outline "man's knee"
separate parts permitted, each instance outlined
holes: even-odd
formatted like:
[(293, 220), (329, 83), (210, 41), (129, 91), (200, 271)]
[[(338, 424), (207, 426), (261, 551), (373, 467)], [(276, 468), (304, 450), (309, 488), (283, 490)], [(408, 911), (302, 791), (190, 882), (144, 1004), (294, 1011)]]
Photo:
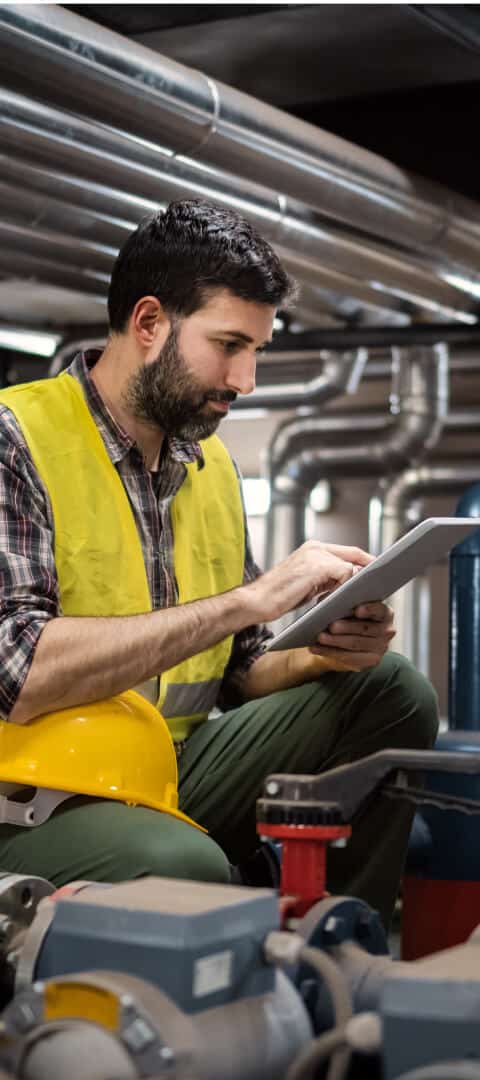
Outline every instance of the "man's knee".
[(145, 828), (138, 830), (138, 835), (131, 833), (120, 842), (117, 854), (116, 881), (148, 875), (186, 879), (218, 883), (229, 883), (231, 879), (230, 867), (226, 855), (210, 836), (181, 821), (170, 819), (169, 827), (173, 821), (175, 825), (167, 830), (157, 827), (154, 823)]
[(387, 654), (379, 666), (378, 671), (384, 675), (386, 693), (390, 688), (391, 709), (397, 713), (398, 718), (402, 720), (408, 747), (424, 749), (432, 747), (437, 737), (439, 720), (437, 695), (430, 681), (414, 667), (412, 663), (402, 655), (393, 652)]

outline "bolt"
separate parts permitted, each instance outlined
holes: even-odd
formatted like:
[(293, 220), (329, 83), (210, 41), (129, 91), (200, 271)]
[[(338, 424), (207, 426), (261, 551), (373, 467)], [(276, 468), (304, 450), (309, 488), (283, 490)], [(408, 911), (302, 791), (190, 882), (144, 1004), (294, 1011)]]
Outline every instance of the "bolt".
[(164, 1061), (169, 1062), (173, 1060), (174, 1054), (173, 1050), (170, 1047), (166, 1046), (160, 1050), (160, 1056)]
[(269, 795), (274, 796), (278, 794), (280, 790), (280, 784), (276, 781), (269, 781), (266, 786), (266, 793)]

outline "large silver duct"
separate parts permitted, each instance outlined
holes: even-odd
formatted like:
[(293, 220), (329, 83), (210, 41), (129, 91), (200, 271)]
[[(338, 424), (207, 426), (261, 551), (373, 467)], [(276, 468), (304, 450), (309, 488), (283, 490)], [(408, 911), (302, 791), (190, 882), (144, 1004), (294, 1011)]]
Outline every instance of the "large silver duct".
[(389, 162), (179, 64), (59, 7), (56, 5), (1, 5), (0, 10), (0, 66), (4, 83), (13, 89), (30, 90), (37, 99), (78, 112), (94, 121), (117, 127), (119, 121), (128, 134), (148, 140), (153, 136), (177, 154), (197, 155), (202, 161), (251, 180), (261, 182), (309, 204), (325, 215), (417, 251), (428, 252), (437, 260), (457, 264), (477, 276), (480, 251), (480, 222), (477, 206), (433, 185), (428, 188)]
[(356, 440), (348, 445), (334, 436), (331, 442), (324, 431), (318, 430), (315, 417), (296, 418), (281, 425), (269, 447), (267, 467), (271, 488), (271, 505), (267, 520), (266, 551), (266, 565), (270, 566), (289, 553), (293, 538), (296, 546), (303, 541), (306, 498), (319, 480), (334, 477), (382, 476), (389, 472), (397, 472), (418, 459), (438, 441), (448, 408), (448, 349), (440, 344), (430, 348), (420, 347), (393, 350), (394, 388), (391, 397), (392, 423), (374, 439)]
[[(68, 263), (42, 257), (20, 251), (10, 252), (0, 247), (0, 272), (8, 280), (16, 278), (70, 290), (90, 297), (102, 306), (106, 317), (105, 300), (108, 281), (107, 276), (87, 268), (72, 268)], [(99, 321), (103, 312), (98, 312)]]
[(64, 196), (78, 193), (67, 190), (65, 184), (55, 183), (56, 176), (49, 176), (47, 169), (43, 171), (44, 178), (50, 181), (50, 190), (48, 194), (37, 190), (28, 183), (29, 173), (42, 173), (41, 170), (29, 170), (27, 166), (19, 161), (14, 162), (18, 170), (18, 179), (6, 179), (5, 159), (11, 170), (12, 160), (5, 155), (0, 153), (0, 216), (5, 222), (33, 229), (40, 228), (72, 235), (117, 249), (137, 223), (134, 218), (130, 221), (119, 220), (114, 217), (68, 201)]
[[(338, 274), (353, 280), (351, 295), (356, 295), (374, 305), (385, 308), (390, 304), (389, 293), (394, 295), (394, 309), (398, 310), (399, 302), (437, 311), (466, 322), (476, 322), (477, 304), (468, 293), (444, 280), (426, 265), (390, 250), (383, 245), (350, 236), (315, 222), (300, 203), (238, 179), (208, 171), (193, 162), (178, 161), (151, 144), (146, 146), (115, 132), (103, 130), (62, 112), (41, 106), (15, 94), (3, 92), (0, 98), (0, 132), (3, 152), (47, 167), (89, 181), (83, 193), (78, 192), (79, 180), (66, 183), (58, 174), (49, 193), (71, 201), (76, 186), (79, 205), (113, 216), (132, 217), (137, 221), (152, 208), (177, 197), (205, 197), (235, 208), (249, 218), (276, 247), (287, 268), (302, 281), (324, 287), (329, 284), (328, 275), (333, 271), (333, 288)], [(349, 283), (341, 279), (337, 283), (341, 289)], [(355, 281), (360, 292), (353, 291)]]
[(59, 231), (53, 232), (47, 229), (29, 228), (3, 221), (0, 213), (0, 250), (4, 252), (25, 254), (47, 259), (64, 261), (76, 271), (86, 269), (93, 273), (99, 273), (108, 282), (110, 273), (116, 253), (114, 249), (91, 241), (67, 235)]
[[(75, 235), (94, 237), (97, 242), (119, 246), (145, 214), (158, 208), (159, 203), (118, 191), (41, 164), (34, 165), (21, 158), (0, 152), (0, 207), (2, 215), (26, 225), (39, 223), (48, 228), (61, 227)], [(393, 313), (396, 321), (406, 322), (418, 309), (413, 303), (397, 298), (375, 286), (370, 287), (358, 279), (318, 266), (316, 270), (317, 290), (303, 282), (298, 306), (313, 314), (320, 308), (329, 313), (338, 313), (345, 318), (357, 317), (365, 307), (377, 318), (387, 320)], [(240, 198), (240, 187), (236, 184), (236, 197)]]
[(306, 316), (301, 320), (314, 327), (320, 325), (316, 316), (318, 310), (336, 314), (337, 318), (342, 317), (344, 321), (358, 325), (375, 325), (384, 322), (397, 325), (408, 325), (412, 315), (421, 316), (417, 308), (409, 302), (392, 297), (385, 299), (386, 309), (381, 307), (382, 297), (378, 289), (364, 285), (357, 279), (349, 279), (355, 288), (355, 295), (347, 292), (347, 283), (344, 275), (337, 274), (333, 271), (325, 271), (325, 280), (321, 287), (317, 273), (316, 288), (302, 282), (296, 307), (296, 312)]

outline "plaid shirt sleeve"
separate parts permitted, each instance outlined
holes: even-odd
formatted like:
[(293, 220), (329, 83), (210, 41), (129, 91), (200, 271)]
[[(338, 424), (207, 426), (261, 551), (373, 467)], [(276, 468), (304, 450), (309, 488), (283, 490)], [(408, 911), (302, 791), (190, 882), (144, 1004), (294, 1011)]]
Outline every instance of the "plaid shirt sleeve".
[(29, 671), (40, 635), (47, 622), (59, 614), (59, 598), (53, 548), (53, 520), (48, 496), (32, 462), (29, 452), (14, 416), (5, 406), (0, 406), (0, 691), (0, 715), (7, 719), (15, 703)]
[[(256, 624), (248, 627), (235, 635), (230, 661), (225, 671), (217, 704), (220, 709), (225, 710), (236, 707), (244, 702), (236, 682), (235, 676), (244, 673), (263, 653), (265, 643), (275, 635), (262, 624)], [(241, 473), (235, 461), (234, 464), (239, 480), (245, 524), (245, 562), (243, 584), (246, 585), (255, 580), (262, 572), (255, 562), (253, 556), (243, 495)]]

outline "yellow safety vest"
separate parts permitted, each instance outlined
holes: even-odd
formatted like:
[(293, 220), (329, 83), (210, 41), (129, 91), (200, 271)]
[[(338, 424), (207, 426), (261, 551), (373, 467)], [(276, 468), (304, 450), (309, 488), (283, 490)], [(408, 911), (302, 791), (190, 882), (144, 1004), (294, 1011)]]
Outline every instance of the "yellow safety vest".
[[(13, 412), (22, 430), (35, 465), (50, 497), (54, 521), (54, 548), (62, 614), (70, 616), (120, 616), (151, 612), (152, 606), (140, 540), (127, 494), (88, 408), (80, 383), (66, 372), (55, 378), (16, 386), (0, 393), (0, 401)], [(218, 437), (213, 436), (201, 442), (205, 465), (199, 470), (196, 462), (186, 465), (186, 476), (171, 505), (174, 546), (174, 567), (180, 604), (222, 593), (243, 583), (245, 543), (244, 520), (238, 480), (231, 458)], [(158, 704), (175, 740), (184, 739), (212, 710), (231, 652), (234, 637), (229, 636), (214, 646), (186, 660), (161, 675)]]

